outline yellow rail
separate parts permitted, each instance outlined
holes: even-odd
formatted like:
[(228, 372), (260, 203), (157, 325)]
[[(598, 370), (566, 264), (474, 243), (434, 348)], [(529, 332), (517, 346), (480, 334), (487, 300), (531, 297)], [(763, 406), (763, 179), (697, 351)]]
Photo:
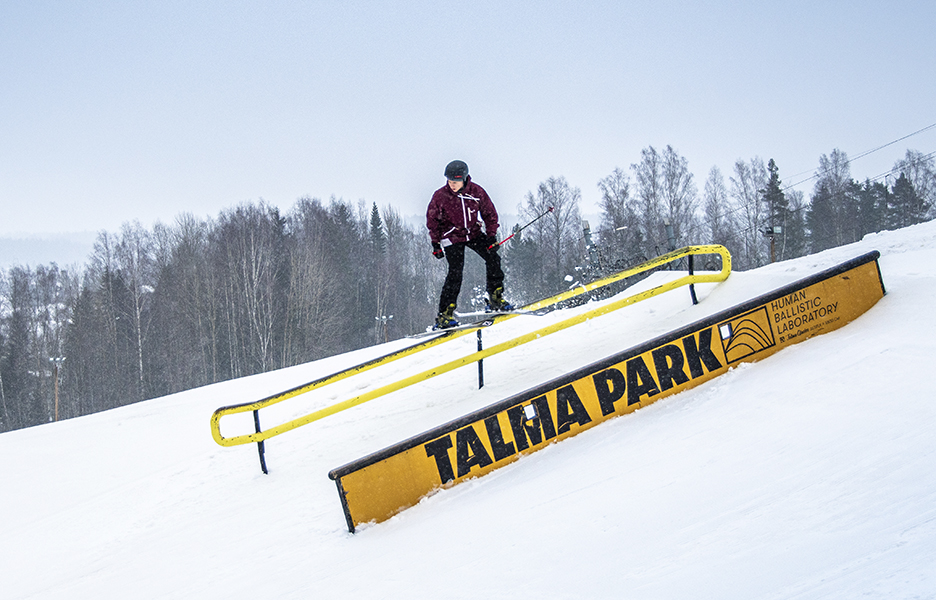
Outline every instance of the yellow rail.
[[(429, 379), (466, 365), (614, 311), (626, 306), (679, 287), (699, 283), (724, 281), (731, 272), (731, 256), (724, 247), (716, 245), (688, 246), (611, 276), (526, 306), (525, 310), (538, 310), (680, 259), (702, 254), (719, 254), (722, 259), (722, 271), (701, 275), (689, 274), (668, 283), (608, 304), (431, 369), (405, 378), (398, 381), (260, 432), (229, 437), (221, 436), (220, 419), (225, 415), (255, 411), (415, 353), (475, 331), (470, 329), (439, 334), (440, 336), (348, 369), (255, 402), (219, 408), (211, 416), (212, 436), (219, 445), (230, 446), (260, 442), (387, 394)], [(505, 315), (498, 320), (505, 320), (517, 315)]]

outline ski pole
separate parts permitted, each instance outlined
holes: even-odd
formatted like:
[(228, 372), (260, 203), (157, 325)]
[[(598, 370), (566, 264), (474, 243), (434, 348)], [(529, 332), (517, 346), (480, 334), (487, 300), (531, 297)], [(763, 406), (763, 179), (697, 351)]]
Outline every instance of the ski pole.
[(549, 206), (548, 209), (538, 216), (515, 231), (509, 236), (500, 242), (493, 244), (488, 247), (488, 251), (492, 249), (496, 246), (500, 246), (508, 241), (517, 234), (531, 225), (546, 215), (554, 210), (554, 207)]

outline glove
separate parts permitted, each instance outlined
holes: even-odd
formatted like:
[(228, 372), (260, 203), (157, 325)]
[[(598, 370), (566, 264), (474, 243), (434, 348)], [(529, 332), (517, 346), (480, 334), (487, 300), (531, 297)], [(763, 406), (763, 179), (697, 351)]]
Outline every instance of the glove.
[(437, 259), (441, 259), (445, 256), (443, 251), (441, 245), (437, 243), (432, 243), (433, 252), (432, 253)]
[(500, 245), (498, 244), (496, 236), (488, 236), (485, 240), (486, 247), (488, 247), (490, 252), (498, 252)]

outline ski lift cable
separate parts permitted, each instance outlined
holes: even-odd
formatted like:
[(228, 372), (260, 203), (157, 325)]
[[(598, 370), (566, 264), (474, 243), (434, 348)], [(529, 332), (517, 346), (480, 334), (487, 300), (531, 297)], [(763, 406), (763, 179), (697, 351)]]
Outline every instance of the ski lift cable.
[[(884, 144), (870, 150), (865, 151), (846, 161), (847, 165), (859, 159), (881, 150), (899, 142), (927, 131), (936, 127), (936, 122), (921, 129), (897, 139)], [(812, 176), (785, 187), (781, 191), (786, 191), (792, 188), (817, 178), (827, 173), (828, 171), (822, 172), (814, 172)], [(808, 172), (807, 171), (792, 176), (795, 178)]]

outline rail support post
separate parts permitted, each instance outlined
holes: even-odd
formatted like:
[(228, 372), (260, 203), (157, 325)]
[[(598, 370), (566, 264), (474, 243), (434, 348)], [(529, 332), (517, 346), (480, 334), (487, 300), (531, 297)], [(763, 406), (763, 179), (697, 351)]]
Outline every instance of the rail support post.
[[(689, 253), (688, 258), (688, 275), (690, 276), (694, 275), (694, 255)], [(694, 283), (688, 285), (693, 305), (697, 305), (698, 302), (694, 286)]]
[[(484, 384), (483, 367), (483, 359), (477, 361), (478, 363), (478, 381), (479, 389), (483, 388)], [(483, 350), (482, 337), (482, 330), (478, 328), (477, 333), (477, 349), (479, 353)]]
[[(264, 441), (262, 440), (257, 443), (260, 463), (263, 474), (268, 474), (268, 471), (265, 460), (265, 450)], [(259, 419), (259, 411), (254, 409), (253, 413), (256, 433), (260, 433), (261, 429)]]

